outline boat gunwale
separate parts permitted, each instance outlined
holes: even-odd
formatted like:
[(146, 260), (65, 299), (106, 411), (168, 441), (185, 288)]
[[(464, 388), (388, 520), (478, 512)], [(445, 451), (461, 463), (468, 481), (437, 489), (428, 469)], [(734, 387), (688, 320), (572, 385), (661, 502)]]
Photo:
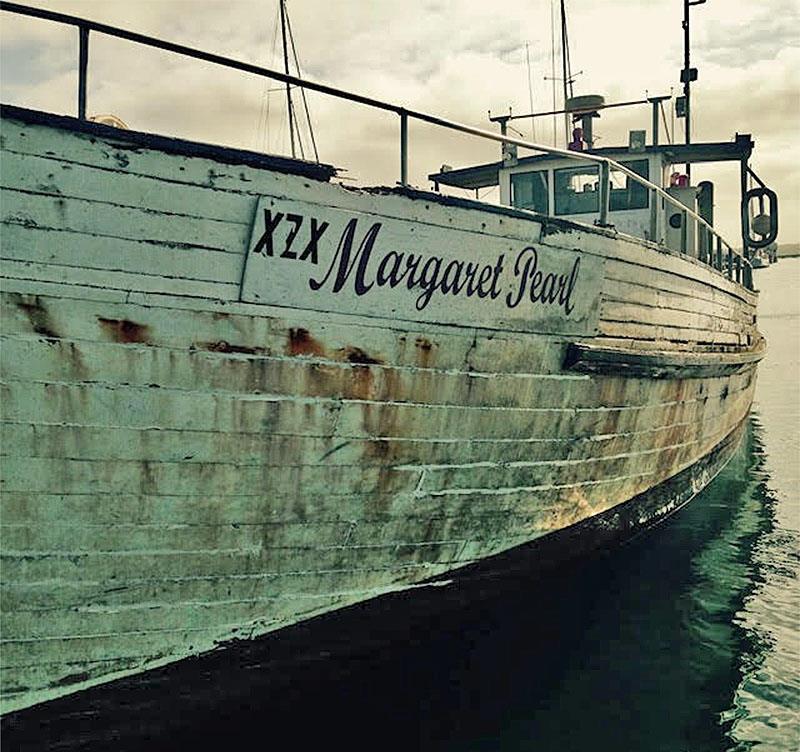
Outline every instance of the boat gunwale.
[[(724, 272), (692, 256), (651, 241), (622, 232), (611, 226), (598, 226), (509, 206), (488, 203), (465, 197), (447, 195), (409, 186), (352, 186), (330, 182), (337, 172), (335, 166), (183, 139), (140, 131), (122, 129), (69, 116), (0, 103), (0, 120), (14, 121), (36, 126), (49, 127), (93, 138), (102, 138), (126, 149), (126, 144), (174, 155), (215, 161), (222, 164), (241, 165), (336, 185), (347, 193), (392, 196), (427, 202), (446, 207), (484, 212), (488, 214), (534, 222), (541, 226), (540, 243), (553, 247), (571, 247), (556, 241), (557, 236), (580, 231), (634, 246), (643, 251), (682, 260), (688, 264), (686, 271), (673, 273), (711, 286), (739, 298), (751, 306), (756, 306), (759, 295), (757, 289), (751, 289), (731, 278)], [(642, 260), (636, 262), (644, 268), (657, 269), (659, 265)], [(712, 279), (704, 279), (696, 273), (698, 269), (712, 273)]]
[(331, 165), (196, 141), (142, 131), (122, 129), (96, 122), (59, 114), (36, 110), (5, 103), (0, 103), (0, 118), (19, 121), (27, 124), (47, 126), (100, 138), (129, 143), (142, 148), (149, 148), (168, 153), (182, 156), (211, 159), (224, 164), (241, 165), (304, 177), (322, 182), (329, 182), (337, 173), (337, 168)]

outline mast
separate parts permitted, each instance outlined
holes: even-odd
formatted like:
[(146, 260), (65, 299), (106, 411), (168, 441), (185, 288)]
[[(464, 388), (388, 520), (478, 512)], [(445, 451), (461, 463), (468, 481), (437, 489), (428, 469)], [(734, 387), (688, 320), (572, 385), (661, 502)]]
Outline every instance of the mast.
[[(312, 147), (313, 148), (315, 161), (319, 164), (319, 156), (308, 104), (305, 88), (301, 87), (300, 92)], [(295, 68), (298, 77), (302, 77), (301, 68), (291, 23), (288, 13), (286, 13), (286, 20)], [(301, 153), (301, 157), (305, 159), (305, 154), (299, 128), (298, 129), (298, 141)]]
[[(707, 0), (684, 0), (684, 13), (682, 25), (684, 33), (684, 67), (681, 73), (681, 80), (683, 84), (685, 107), (685, 142), (687, 145), (691, 143), (691, 133), (690, 82), (697, 79), (697, 70), (690, 67), (690, 6), (702, 4)], [(687, 163), (685, 167), (687, 176), (691, 183), (691, 166)]]
[[(561, 36), (562, 70), (563, 105), (565, 110), (567, 109), (568, 91), (568, 86), (572, 87), (569, 80), (568, 69), (569, 65), (568, 60), (568, 48), (566, 19), (565, 0), (560, 0), (561, 24)], [(569, 128), (569, 116), (566, 112), (564, 116), (565, 138), (565, 143), (569, 143), (570, 139)]]
[[(284, 64), (284, 71), (287, 76), (290, 74), (287, 41), (286, 16), (285, 0), (279, 0), (281, 23), (282, 41)], [(296, 157), (293, 113), (293, 109), (290, 84), (287, 81), (286, 88), (288, 119), (292, 158)]]

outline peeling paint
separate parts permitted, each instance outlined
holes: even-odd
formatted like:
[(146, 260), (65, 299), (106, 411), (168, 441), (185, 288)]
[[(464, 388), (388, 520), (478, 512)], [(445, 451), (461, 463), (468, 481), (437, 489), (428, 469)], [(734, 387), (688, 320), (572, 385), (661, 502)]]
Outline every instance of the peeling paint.
[(267, 348), (251, 346), (235, 345), (223, 340), (219, 340), (214, 342), (197, 343), (196, 348), (212, 352), (242, 354), (255, 355), (268, 354)]
[[(607, 531), (622, 523), (612, 509), (619, 503), (660, 488), (631, 520), (667, 514), (711, 476), (693, 471), (733, 434), (749, 409), (755, 383), (752, 370), (700, 379), (564, 372), (563, 357), (574, 335), (549, 316), (538, 333), (521, 320), (513, 332), (481, 317), (478, 298), (464, 299), (463, 317), (402, 319), (384, 297), (382, 310), (350, 310), (346, 298), (330, 310), (242, 300), (240, 281), (258, 185), (272, 210), (288, 201), (331, 207), (348, 216), (387, 217), (425, 251), (425, 232), (459, 253), (465, 239), (538, 238), (540, 223), (524, 212), (480, 210), (474, 202), (443, 200), (410, 191), (355, 191), (290, 174), (267, 173), (255, 157), (226, 170), (206, 152), (180, 155), (138, 141), (136, 147), (91, 145), (84, 131), (71, 132), (39, 123), (25, 128), (3, 121), (9, 168), (21, 191), (5, 188), (4, 197), (45, 183), (65, 201), (20, 199), (32, 226), (7, 225), (12, 253), (0, 298), (3, 308), (3, 541), (3, 660), (7, 705), (16, 707), (204, 650), (238, 634), (255, 636), (378, 594), (411, 586), (603, 513)], [(738, 347), (737, 328), (752, 317), (756, 299), (711, 275), (699, 281), (673, 255), (652, 254), (653, 268), (612, 235), (551, 221), (545, 231), (548, 249), (583, 247), (605, 271), (592, 280), (604, 302), (587, 340), (619, 347), (712, 352)], [(44, 231), (58, 234), (80, 264), (59, 265), (40, 247)], [(686, 471), (691, 482), (675, 489), (669, 478)], [(67, 217), (86, 231), (63, 232)]]

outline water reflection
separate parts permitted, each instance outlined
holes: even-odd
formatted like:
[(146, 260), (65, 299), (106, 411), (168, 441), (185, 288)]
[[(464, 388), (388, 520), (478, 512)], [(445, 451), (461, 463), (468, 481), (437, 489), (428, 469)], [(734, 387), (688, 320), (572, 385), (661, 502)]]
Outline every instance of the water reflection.
[[(489, 703), (460, 708), (466, 722), (442, 749), (637, 750), (718, 750), (750, 748), (743, 731), (744, 720), (754, 721), (753, 703), (732, 705), (742, 692), (775, 692), (775, 683), (760, 673), (771, 650), (772, 640), (746, 620), (747, 605), (769, 577), (766, 568), (774, 568), (774, 544), (764, 540), (774, 533), (773, 514), (775, 499), (768, 490), (760, 422), (753, 418), (737, 455), (711, 486), (667, 524), (606, 557), (592, 562), (543, 593), (495, 604), (506, 620), (491, 640), (483, 638), (470, 662), (480, 677), (473, 673), (468, 681), (477, 693), (494, 695)], [(791, 708), (791, 697), (779, 697), (780, 706)], [(758, 557), (768, 547), (769, 556)]]
[[(769, 488), (760, 420), (753, 417), (738, 453), (711, 486), (664, 526), (642, 536), (623, 549), (587, 563), (557, 582), (492, 604), (492, 617), (476, 620), (455, 644), (439, 638), (425, 648), (451, 682), (451, 697), (425, 715), (430, 726), (421, 728), (423, 747), (459, 750), (703, 750), (750, 749), (752, 739), (766, 740), (770, 729), (778, 749), (794, 748), (797, 700), (796, 662), (787, 664), (785, 650), (778, 661), (771, 658), (781, 619), (776, 614), (765, 620), (752, 612), (764, 588), (781, 589), (774, 577), (795, 578), (797, 540), (786, 531), (776, 532), (774, 512), (777, 499)], [(788, 588), (773, 602), (784, 609), (784, 639), (797, 640), (796, 588)], [(470, 631), (476, 638), (467, 654), (462, 646), (470, 644)], [(453, 721), (445, 733), (442, 716)]]
[[(738, 656), (741, 678), (730, 708), (721, 715), (735, 750), (749, 750), (757, 744), (759, 750), (783, 750), (800, 748), (800, 608), (797, 574), (800, 569), (800, 538), (796, 528), (786, 527), (781, 522), (788, 499), (774, 489), (780, 487), (768, 473), (769, 457), (760, 441), (753, 445), (753, 459), (749, 472), (755, 486), (751, 495), (762, 507), (763, 524), (749, 547), (749, 573), (751, 586), (732, 621), (742, 636), (742, 648)], [(754, 421), (756, 437), (760, 437), (763, 430), (757, 417)]]
[[(755, 698), (782, 690), (768, 671), (774, 640), (747, 611), (780, 565), (774, 554), (774, 496), (770, 494), (760, 422), (754, 417), (736, 456), (710, 487), (666, 524), (645, 534), (623, 548), (587, 561), (542, 584), (513, 582), (513, 590), (460, 609), (449, 615), (401, 617), (392, 644), (357, 659), (329, 657), (301, 683), (288, 681), (289, 693), (263, 697), (245, 713), (221, 711), (237, 734), (256, 732), (266, 711), (271, 724), (291, 729), (298, 743), (345, 737), (351, 748), (385, 747), (408, 750), (610, 750), (715, 752), (748, 749), (752, 724), (776, 724), (774, 702), (760, 707)], [(220, 730), (219, 716), (211, 724), (201, 719), (190, 734), (196, 741)], [(779, 707), (792, 707), (791, 697), (777, 698)], [(776, 734), (786, 743), (787, 727)]]
[[(492, 582), (492, 593), (446, 613), (420, 611), (412, 605), (370, 608), (353, 619), (333, 620), (300, 658), (275, 655), (271, 648), (222, 656), (214, 663), (167, 669), (155, 678), (65, 699), (60, 717), (40, 725), (35, 716), (7, 731), (26, 750), (25, 738), (57, 748), (101, 748), (112, 739), (115, 749), (174, 748), (231, 746), (272, 747), (277, 737), (291, 738), (294, 749), (345, 743), (350, 749), (491, 750), (706, 752), (751, 749), (755, 739), (768, 743), (759, 749), (791, 749), (797, 730), (797, 660), (797, 617), (797, 537), (775, 523), (776, 498), (768, 475), (760, 421), (753, 417), (737, 454), (712, 485), (669, 521), (614, 552), (586, 560), (543, 582), (508, 581), (500, 595)], [(95, 714), (91, 702), (117, 710)]]

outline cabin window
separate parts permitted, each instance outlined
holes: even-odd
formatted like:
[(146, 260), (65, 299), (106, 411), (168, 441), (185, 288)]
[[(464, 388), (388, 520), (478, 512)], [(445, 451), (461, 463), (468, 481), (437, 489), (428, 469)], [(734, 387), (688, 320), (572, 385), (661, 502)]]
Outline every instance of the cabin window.
[(555, 215), (594, 213), (599, 211), (599, 178), (598, 167), (590, 167), (568, 168), (554, 170), (555, 204)]
[[(630, 178), (620, 171), (612, 168), (610, 172), (611, 189), (610, 200), (610, 211), (616, 211), (647, 208), (649, 204), (648, 188)], [(620, 162), (626, 167), (644, 178), (649, 180), (649, 171), (648, 160), (644, 159), (628, 162)]]
[(512, 203), (514, 207), (533, 210), (544, 214), (548, 214), (548, 171), (534, 171), (532, 172), (511, 174), (512, 198)]

